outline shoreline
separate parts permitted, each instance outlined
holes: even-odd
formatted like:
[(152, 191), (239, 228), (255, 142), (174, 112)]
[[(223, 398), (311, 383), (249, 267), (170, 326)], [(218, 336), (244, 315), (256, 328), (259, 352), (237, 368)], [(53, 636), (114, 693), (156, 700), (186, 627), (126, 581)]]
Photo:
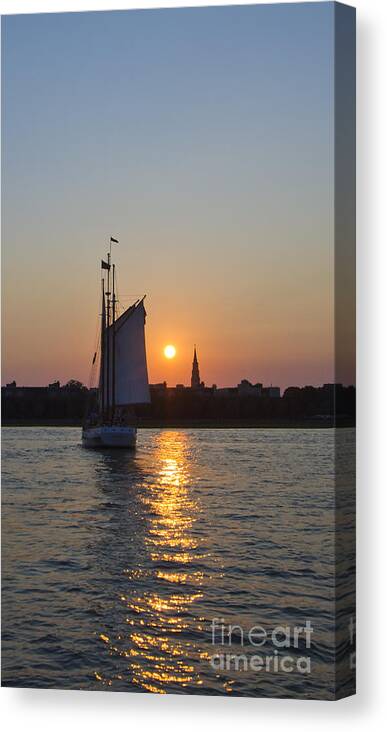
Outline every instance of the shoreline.
[[(352, 428), (356, 426), (355, 420), (347, 418), (339, 418), (334, 425), (331, 419), (319, 419), (307, 419), (287, 420), (282, 419), (274, 420), (225, 420), (221, 422), (216, 420), (140, 420), (136, 426), (140, 429), (315, 429)], [(62, 427), (81, 428), (83, 423), (79, 420), (18, 420), (5, 420), (1, 423), (3, 428), (10, 427)]]

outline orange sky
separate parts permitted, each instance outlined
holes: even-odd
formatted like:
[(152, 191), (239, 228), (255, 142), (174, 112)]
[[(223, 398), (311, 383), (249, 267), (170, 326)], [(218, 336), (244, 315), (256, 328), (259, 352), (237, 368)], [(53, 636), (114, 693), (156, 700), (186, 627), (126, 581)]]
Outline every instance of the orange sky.
[[(208, 384), (234, 385), (243, 378), (284, 387), (291, 384), (320, 384), (334, 379), (333, 82), (333, 3), (191, 9), (171, 11), (14, 16), (5, 18), (3, 36), (4, 70), (3, 99), (3, 381), (30, 385), (74, 378), (88, 383), (99, 313), (99, 262), (111, 234), (121, 239), (113, 254), (117, 263), (119, 295), (124, 306), (146, 293), (147, 324), (146, 331), (150, 382), (189, 383), (194, 342), (197, 346), (202, 379)], [(177, 357), (169, 362), (162, 353), (167, 342), (176, 345)], [(346, 380), (352, 380), (350, 345)]]

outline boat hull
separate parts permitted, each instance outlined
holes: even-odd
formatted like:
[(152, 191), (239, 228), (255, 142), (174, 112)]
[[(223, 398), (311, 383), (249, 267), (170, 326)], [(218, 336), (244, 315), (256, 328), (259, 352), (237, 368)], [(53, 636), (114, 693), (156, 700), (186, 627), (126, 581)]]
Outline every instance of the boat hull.
[(136, 427), (122, 426), (116, 426), (100, 426), (84, 428), (82, 434), (82, 445), (86, 448), (94, 449), (103, 448), (134, 448), (136, 444), (137, 431)]

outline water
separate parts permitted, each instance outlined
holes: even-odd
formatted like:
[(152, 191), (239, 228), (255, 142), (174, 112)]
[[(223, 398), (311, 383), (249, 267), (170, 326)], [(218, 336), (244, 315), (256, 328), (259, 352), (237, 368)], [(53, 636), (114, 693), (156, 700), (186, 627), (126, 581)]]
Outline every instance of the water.
[[(71, 428), (8, 428), (3, 430), (3, 683), (11, 686), (231, 695), (329, 698), (334, 692), (334, 430), (141, 430), (135, 454), (124, 451), (87, 451), (80, 446), (80, 430)], [(277, 626), (304, 626), (308, 618), (314, 630), (309, 650), (302, 633), (297, 647), (278, 649), (269, 633)], [(290, 653), (294, 667), (300, 658), (310, 657), (311, 670), (250, 668), (251, 657), (257, 654), (273, 657)], [(210, 623), (216, 618), (241, 627), (232, 634), (232, 646), (221, 644), (220, 628), (213, 635)], [(240, 643), (251, 627), (259, 625), (267, 632), (267, 642), (261, 647)], [(221, 667), (218, 654), (246, 654), (241, 667)], [(343, 491), (343, 521), (351, 531), (353, 515), (352, 499)], [(342, 456), (353, 451), (353, 430), (341, 430)]]

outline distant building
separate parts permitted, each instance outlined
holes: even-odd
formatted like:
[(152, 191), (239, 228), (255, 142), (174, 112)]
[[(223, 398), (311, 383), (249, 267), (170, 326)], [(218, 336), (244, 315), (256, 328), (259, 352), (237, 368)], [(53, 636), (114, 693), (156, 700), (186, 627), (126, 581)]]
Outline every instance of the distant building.
[(193, 389), (197, 389), (204, 385), (204, 383), (201, 383), (200, 378), (199, 367), (196, 350), (196, 345), (194, 348), (194, 353), (192, 367), (191, 384), (191, 388)]
[(280, 387), (272, 386), (270, 386), (263, 389), (263, 396), (265, 396), (271, 398), (280, 398), (281, 396)]
[(4, 397), (16, 400), (23, 398), (31, 399), (36, 398), (43, 398), (49, 391), (47, 386), (17, 386), (15, 382), (12, 382), (4, 387), (1, 387), (1, 392)]
[(220, 387), (222, 388), (218, 388), (214, 391), (214, 395), (218, 398), (221, 398), (236, 397), (238, 393), (237, 387)]
[(165, 381), (163, 382), (154, 384), (150, 384), (150, 391), (154, 393), (161, 393), (166, 392), (167, 388), (167, 382)]
[(260, 397), (262, 394), (262, 384), (258, 383), (254, 385), (250, 383), (247, 379), (243, 379), (238, 385), (237, 388), (238, 396), (251, 396)]
[(338, 388), (342, 388), (342, 384), (340, 383), (327, 383), (323, 385), (323, 387), (324, 391), (329, 393), (333, 395), (336, 391)]

